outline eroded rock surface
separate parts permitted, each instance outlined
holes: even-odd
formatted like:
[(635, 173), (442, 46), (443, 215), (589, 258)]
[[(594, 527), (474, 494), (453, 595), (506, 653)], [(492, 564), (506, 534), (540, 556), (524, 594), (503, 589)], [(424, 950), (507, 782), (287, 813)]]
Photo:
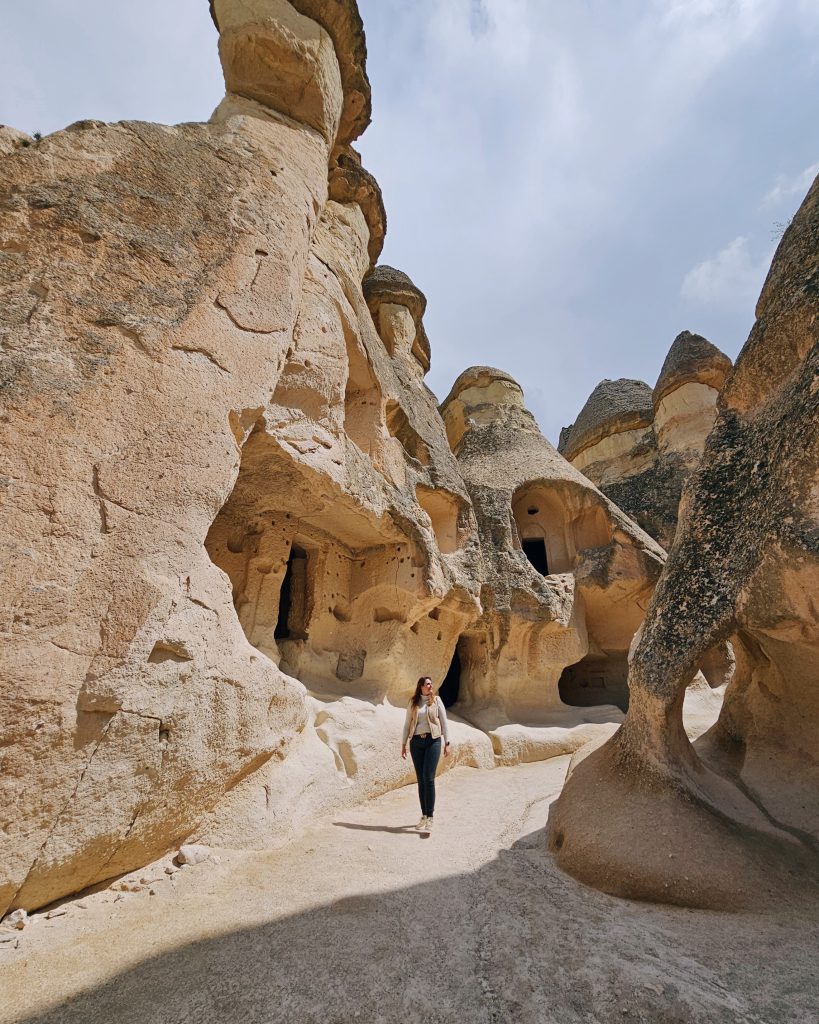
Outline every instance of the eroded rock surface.
[(513, 379), (500, 371), (474, 367), (459, 378), (441, 413), (424, 380), (431, 359), (423, 292), (401, 271), (378, 263), (387, 226), (382, 194), (353, 147), (371, 112), (361, 20), (354, 0), (212, 0), (227, 91), (209, 123), (175, 126), (81, 121), (38, 142), (12, 129), (0, 129), (0, 286), (2, 290), (0, 526), (2, 598), (0, 625), (0, 910), (33, 908), (141, 866), (189, 843), (270, 847), (318, 817), (412, 781), (412, 768), (398, 756), (404, 707), (419, 674), (431, 674), (452, 711), (453, 753), (443, 764), (487, 768), (573, 750), (617, 727), (627, 703), (626, 653), (662, 564), (663, 551), (542, 438)]
[(593, 391), (574, 424), (562, 429), (559, 451), (667, 550), (673, 542), (683, 488), (698, 462), (715, 419), (717, 396), (732, 366), (729, 359), (702, 336), (683, 331), (672, 344), (653, 390), (641, 380), (603, 380)]
[[(720, 396), (717, 419), (686, 495), (677, 537), (652, 601), (630, 669), (631, 705), (624, 725), (610, 741), (584, 759), (571, 774), (551, 819), (550, 842), (561, 865), (584, 881), (619, 895), (693, 905), (729, 907), (772, 899), (782, 887), (816, 887), (819, 841), (819, 615), (814, 597), (819, 590), (819, 306), (819, 178), (780, 243), (757, 306), (757, 321)], [(735, 634), (738, 665), (716, 726), (691, 746), (681, 727), (681, 702), (686, 688), (710, 647)]]
[(468, 719), (490, 730), (497, 754), (505, 761), (526, 760), (575, 749), (594, 735), (596, 724), (619, 721), (627, 703), (627, 651), (641, 620), (664, 557), (661, 548), (552, 448), (525, 407), (521, 387), (507, 373), (486, 367), (472, 367), (459, 377), (441, 408), (450, 441), (474, 505), (480, 537), (483, 616), (462, 633), (457, 648), (461, 676), (458, 708)]
[[(416, 298), (384, 294), (379, 338), (361, 284), (377, 260), (386, 225), (379, 191), (349, 145), (370, 118), (364, 40), (355, 3), (214, 0), (228, 93), (208, 125), (80, 122), (37, 143), (10, 129), (2, 134), (3, 441), (2, 494), (2, 777), (0, 781), (0, 907), (33, 907), (139, 865), (219, 822), (219, 802), (253, 782), (264, 803), (266, 771), (321, 731), (311, 690), (329, 703), (354, 693), (365, 709), (390, 695), (402, 703), (419, 673), (445, 671), (461, 625), (478, 613), (477, 536), (470, 503), (423, 375), (429, 356)], [(333, 763), (341, 744), (325, 722), (327, 758)], [(481, 757), (464, 738), (463, 759)]]

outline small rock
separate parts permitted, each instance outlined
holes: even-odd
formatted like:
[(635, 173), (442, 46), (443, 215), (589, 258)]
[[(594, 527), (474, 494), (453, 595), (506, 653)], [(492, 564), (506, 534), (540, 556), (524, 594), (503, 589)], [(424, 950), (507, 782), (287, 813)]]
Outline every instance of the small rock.
[(5, 919), (3, 923), (21, 931), (25, 927), (29, 920), (27, 912), (21, 908), (12, 911)]
[(165, 874), (171, 876), (175, 874), (177, 870), (174, 866), (169, 865), (164, 868)]
[(180, 849), (177, 855), (177, 859), (181, 865), (193, 865), (202, 863), (211, 858), (211, 850), (206, 846), (198, 844), (185, 844)]
[(74, 906), (80, 909), (87, 909), (87, 905), (85, 902), (79, 901), (74, 904)]
[(150, 888), (152, 889), (149, 889), (149, 894), (150, 896), (154, 896), (156, 895), (156, 891), (154, 888)]
[(51, 919), (66, 915), (69, 910), (64, 906), (62, 907), (54, 908), (48, 911), (46, 915), (46, 919)]

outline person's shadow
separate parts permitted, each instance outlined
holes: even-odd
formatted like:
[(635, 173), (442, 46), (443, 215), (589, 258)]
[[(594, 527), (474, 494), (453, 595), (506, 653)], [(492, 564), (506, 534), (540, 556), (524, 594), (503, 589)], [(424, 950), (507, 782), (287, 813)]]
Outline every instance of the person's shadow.
[(429, 838), (430, 833), (416, 830), (414, 826), (409, 825), (403, 826), (369, 825), (349, 822), (335, 821), (333, 826), (356, 830), (378, 832), (385, 832), (393, 834), (412, 836), (417, 836), (421, 838)]

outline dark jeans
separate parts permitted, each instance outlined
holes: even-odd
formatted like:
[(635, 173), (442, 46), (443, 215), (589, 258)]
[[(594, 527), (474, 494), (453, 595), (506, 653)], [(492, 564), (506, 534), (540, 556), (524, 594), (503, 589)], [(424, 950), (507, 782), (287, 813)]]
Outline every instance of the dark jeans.
[(434, 739), (429, 734), (423, 737), (415, 735), (410, 740), (410, 752), (416, 774), (422, 815), (433, 818), (435, 801), (435, 776), (441, 753), (441, 737)]

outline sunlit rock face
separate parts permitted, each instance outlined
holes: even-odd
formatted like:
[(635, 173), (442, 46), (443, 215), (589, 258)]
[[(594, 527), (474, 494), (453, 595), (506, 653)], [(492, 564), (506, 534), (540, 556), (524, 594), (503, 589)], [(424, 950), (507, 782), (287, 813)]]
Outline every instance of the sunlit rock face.
[(480, 536), (483, 616), (462, 633), (457, 648), (460, 671), (459, 712), (490, 732), (498, 755), (508, 762), (576, 748), (593, 736), (595, 723), (619, 721), (627, 702), (627, 649), (640, 622), (663, 560), (663, 551), (550, 445), (525, 407), (521, 387), (507, 373), (487, 367), (472, 367), (459, 377), (441, 408), (448, 436), (474, 506)]
[(698, 462), (715, 419), (717, 397), (731, 367), (731, 361), (706, 339), (684, 331), (673, 342), (653, 390), (641, 380), (603, 380), (595, 389), (573, 425), (562, 430), (559, 451), (667, 550), (673, 542), (683, 488)]
[[(685, 495), (678, 532), (631, 660), (629, 713), (620, 732), (576, 766), (551, 817), (550, 844), (562, 866), (584, 881), (623, 896), (702, 906), (734, 907), (776, 899), (787, 889), (806, 895), (817, 884), (819, 824), (819, 616), (815, 599), (819, 583), (819, 305), (819, 178), (781, 240), (758, 303), (756, 323), (718, 399), (716, 421)], [(716, 725), (692, 746), (681, 729), (683, 691), (715, 643), (735, 635), (737, 666)]]
[[(340, 722), (356, 722), (345, 700), (404, 702), (420, 672), (445, 673), (461, 628), (479, 612), (478, 543), (470, 501), (423, 374), (430, 361), (416, 289), (380, 287), (378, 329), (361, 286), (378, 259), (386, 223), (380, 193), (349, 145), (370, 117), (363, 34), (355, 3), (214, 2), (228, 93), (208, 124), (78, 123), (37, 143), (9, 129), (3, 132), (2, 238), (3, 346), (2, 658), (0, 816), (0, 908), (33, 907), (140, 865), (192, 834), (265, 832), (254, 819), (278, 768), (312, 789), (326, 762), (331, 766), (321, 803), (350, 788), (346, 765), (362, 780), (358, 795), (405, 781), (405, 765), (379, 774), (373, 766), (383, 747), (362, 742), (351, 759)], [(491, 764), (491, 747), (474, 731), (460, 743), (463, 763)], [(312, 744), (326, 759), (295, 756)]]
[[(187, 840), (267, 847), (323, 814), (412, 781), (398, 754), (404, 708), (419, 674), (432, 675), (453, 713), (453, 763), (485, 769), (571, 750), (612, 733), (628, 704), (627, 655), (665, 557), (660, 547), (540, 435), (517, 383), (501, 371), (478, 367), (462, 374), (441, 410), (424, 380), (431, 361), (423, 293), (403, 272), (379, 263), (387, 223), (381, 192), (352, 145), (370, 119), (364, 36), (354, 0), (213, 0), (227, 92), (208, 123), (176, 126), (82, 121), (39, 142), (11, 129), (0, 129), (0, 265), (2, 342), (0, 633), (0, 909), (38, 906), (140, 866)], [(673, 395), (708, 381), (687, 377), (686, 360), (674, 358), (652, 419), (659, 451), (689, 455), (699, 413)], [(710, 675), (727, 677), (733, 665), (710, 645)], [(737, 656), (745, 681), (754, 675), (751, 640)]]

